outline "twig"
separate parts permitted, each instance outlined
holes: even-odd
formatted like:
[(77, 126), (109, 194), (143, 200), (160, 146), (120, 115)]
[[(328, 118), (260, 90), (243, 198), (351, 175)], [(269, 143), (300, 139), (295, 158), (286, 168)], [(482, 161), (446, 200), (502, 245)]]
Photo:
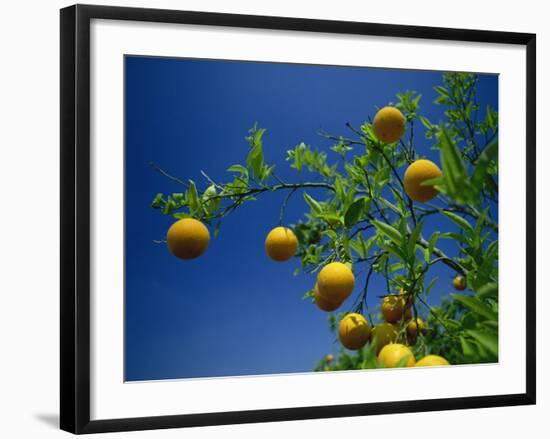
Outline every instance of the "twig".
[(186, 187), (188, 189), (189, 185), (178, 178), (168, 173), (153, 162), (150, 162), (149, 165), (156, 171), (165, 177), (166, 177), (173, 181)]
[(297, 189), (298, 188), (294, 188), (288, 193), (283, 202), (281, 206), (279, 220), (279, 225), (280, 227), (283, 223), (283, 219), (284, 213), (285, 212), (288, 201), (293, 194), (294, 194)]

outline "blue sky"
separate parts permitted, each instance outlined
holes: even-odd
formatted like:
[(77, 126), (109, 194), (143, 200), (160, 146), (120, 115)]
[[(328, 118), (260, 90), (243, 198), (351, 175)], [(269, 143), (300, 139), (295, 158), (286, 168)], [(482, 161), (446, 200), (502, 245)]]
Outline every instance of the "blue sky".
[[(376, 108), (396, 101), (395, 93), (413, 89), (422, 94), (420, 113), (435, 123), (443, 119), (443, 108), (432, 103), (436, 96), (432, 86), (442, 84), (442, 73), (436, 72), (243, 62), (135, 57), (126, 57), (125, 82), (126, 275), (125, 358), (126, 380), (140, 380), (299, 372), (310, 371), (320, 357), (340, 349), (328, 327), (328, 315), (300, 297), (314, 285), (314, 276), (292, 274), (299, 265), (299, 259), (277, 264), (266, 257), (264, 247), (265, 235), (278, 224), (280, 206), (285, 194), (272, 192), (244, 205), (224, 220), (218, 237), (211, 240), (208, 251), (196, 260), (182, 261), (171, 256), (165, 245), (152, 242), (163, 239), (173, 219), (151, 208), (150, 203), (156, 193), (182, 192), (184, 188), (155, 172), (149, 165), (151, 161), (184, 180), (192, 179), (204, 190), (205, 182), (199, 171), (204, 170), (215, 180), (228, 181), (227, 167), (244, 162), (249, 147), (243, 137), (255, 122), (267, 129), (264, 139), (265, 162), (276, 165), (277, 174), (286, 181), (303, 181), (285, 160), (287, 150), (303, 142), (328, 151), (330, 159), (337, 160), (328, 149), (333, 143), (316, 134), (321, 129), (334, 134), (352, 135), (344, 126), (348, 121), (357, 127), (376, 113)], [(482, 109), (488, 104), (498, 109), (498, 76), (481, 75), (477, 94)], [(428, 302), (438, 303), (441, 296), (449, 293), (453, 272), (443, 265), (436, 263), (429, 276), (440, 276)], [(301, 195), (290, 198), (284, 219), (285, 225), (297, 222), (308, 208)], [(420, 154), (439, 162), (439, 156), (417, 126), (415, 146)], [(385, 279), (374, 277), (371, 285), (369, 305), (373, 310), (378, 303), (377, 295), (385, 293)], [(432, 215), (426, 230), (454, 230), (453, 224)], [(440, 241), (440, 247), (452, 256), (457, 249), (451, 241)], [(323, 200), (323, 190), (310, 190), (312, 196)], [(364, 273), (359, 275), (358, 284), (364, 279)]]

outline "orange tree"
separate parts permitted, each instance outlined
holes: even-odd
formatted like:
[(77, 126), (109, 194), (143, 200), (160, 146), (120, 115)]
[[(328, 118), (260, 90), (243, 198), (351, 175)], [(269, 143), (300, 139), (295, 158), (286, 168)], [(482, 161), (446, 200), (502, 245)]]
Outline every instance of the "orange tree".
[[(265, 129), (254, 126), (246, 137), (249, 147), (244, 164), (234, 164), (227, 169), (229, 181), (215, 181), (203, 171), (205, 185), (179, 180), (153, 164), (155, 170), (186, 187), (181, 193), (157, 194), (151, 206), (176, 219), (167, 235), (167, 243), (173, 254), (184, 259), (198, 256), (206, 250), (210, 237), (206, 224), (218, 235), (223, 218), (266, 193), (283, 190), (287, 194), (281, 206), (280, 225), (268, 234), (265, 244), (268, 255), (275, 261), (286, 261), (294, 255), (300, 259), (302, 272), (318, 277), (304, 297), (323, 311), (330, 312), (329, 325), (338, 336), (342, 348), (336, 357), (330, 354), (319, 361), (314, 370), (338, 370), (415, 365), (438, 365), (497, 361), (498, 355), (498, 227), (489, 209), (497, 203), (498, 116), (492, 107), (480, 109), (476, 97), (477, 76), (472, 74), (445, 73), (442, 85), (436, 86), (436, 104), (444, 107), (445, 121), (435, 124), (420, 114), (420, 95), (411, 91), (397, 94), (396, 103), (381, 108), (358, 128), (348, 124), (349, 136), (337, 136), (322, 131), (320, 135), (333, 141), (334, 161), (324, 152), (303, 143), (288, 151), (286, 159), (295, 171), (313, 177), (307, 182), (284, 181), (275, 173), (275, 166), (264, 161), (263, 146)], [(451, 285), (455, 288), (436, 307), (427, 303), (436, 278), (426, 281), (434, 264), (444, 264), (457, 274)], [(283, 216), (288, 199), (298, 192), (302, 194), (307, 209), (299, 223), (283, 227)], [(440, 164), (422, 158), (415, 148), (415, 128), (419, 123), (425, 127), (425, 136), (439, 152)], [(387, 287), (381, 298), (380, 313), (375, 313), (368, 307), (369, 283), (373, 276), (384, 277)], [(445, 216), (450, 229), (425, 234), (424, 224), (433, 215)], [(451, 240), (456, 246), (456, 254), (449, 256), (437, 245), (442, 240)], [(367, 273), (362, 285), (356, 285), (354, 273), (360, 270)], [(313, 188), (324, 191), (324, 197), (315, 199), (309, 194)]]

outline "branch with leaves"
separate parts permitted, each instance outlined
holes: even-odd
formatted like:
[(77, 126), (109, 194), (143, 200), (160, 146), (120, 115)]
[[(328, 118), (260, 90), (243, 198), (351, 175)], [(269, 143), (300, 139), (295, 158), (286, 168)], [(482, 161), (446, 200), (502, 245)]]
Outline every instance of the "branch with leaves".
[[(498, 275), (498, 227), (492, 216), (498, 194), (496, 180), (498, 159), (498, 114), (488, 106), (481, 121), (476, 96), (477, 75), (450, 73), (443, 75), (443, 84), (434, 88), (439, 93), (435, 103), (444, 107), (445, 121), (436, 125), (419, 113), (421, 96), (412, 91), (397, 95), (397, 102), (392, 106), (402, 114), (408, 133), (406, 141), (400, 134), (398, 140), (382, 141), (369, 117), (358, 129), (347, 123), (350, 134), (343, 136), (320, 132), (322, 139), (336, 142), (330, 148), (336, 157), (332, 162), (325, 151), (301, 143), (287, 151), (286, 160), (299, 176), (298, 182), (285, 182), (275, 174), (275, 165), (266, 163), (264, 156), (264, 137), (266, 130), (255, 125), (245, 137), (249, 148), (243, 163), (233, 164), (227, 170), (229, 177), (226, 181), (216, 181), (203, 170), (204, 184), (183, 180), (170, 174), (158, 165), (152, 164), (153, 169), (185, 189), (168, 195), (159, 192), (152, 201), (152, 207), (176, 219), (194, 218), (214, 227), (214, 236), (218, 235), (223, 219), (248, 202), (271, 192), (283, 191), (287, 193), (281, 206), (278, 224), (283, 226), (284, 214), (289, 198), (300, 193), (307, 209), (302, 219), (291, 227), (297, 239), (297, 256), (305, 273), (314, 273), (333, 261), (345, 262), (355, 271), (363, 264), (367, 264), (367, 278), (354, 310), (363, 310), (366, 305), (367, 289), (372, 275), (385, 278), (389, 290), (404, 290), (428, 306), (425, 299), (432, 286), (424, 286), (426, 274), (435, 262), (441, 262), (466, 279), (468, 288), (476, 294), (488, 284), (496, 282)], [(421, 185), (434, 187), (439, 195), (430, 203), (416, 203), (409, 194), (403, 177), (405, 170), (421, 157), (415, 145), (418, 134), (418, 121), (424, 127), (426, 139), (433, 142), (433, 149), (439, 150), (442, 171), (440, 177), (427, 180)], [(449, 227), (448, 231), (433, 231), (429, 237), (423, 236), (425, 224), (434, 216), (445, 219)], [(430, 315), (438, 317), (432, 324), (452, 328), (454, 319), (430, 308)], [(437, 245), (442, 239), (452, 240), (456, 247), (456, 255), (449, 256)], [(472, 336), (465, 343), (477, 344), (481, 343)], [(454, 327), (452, 336), (455, 344), (457, 332)]]

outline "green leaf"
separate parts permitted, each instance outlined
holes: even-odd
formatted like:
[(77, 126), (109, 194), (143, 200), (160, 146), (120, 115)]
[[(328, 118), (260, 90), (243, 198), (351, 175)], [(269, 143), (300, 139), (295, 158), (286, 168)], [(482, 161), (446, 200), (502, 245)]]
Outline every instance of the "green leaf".
[(477, 296), (481, 298), (489, 298), (494, 299), (498, 298), (498, 284), (494, 282), (492, 282), (483, 286), (476, 291)]
[(465, 235), (458, 233), (451, 232), (448, 232), (440, 234), (439, 238), (442, 239), (451, 239), (462, 243), (466, 245), (470, 245), (470, 242)]
[(349, 207), (346, 211), (344, 218), (344, 223), (348, 228), (352, 226), (360, 220), (362, 219), (363, 214), (368, 198), (362, 197), (363, 198), (356, 199)]
[(472, 226), (467, 220), (460, 216), (452, 212), (446, 211), (442, 211), (443, 216), (444, 215), (464, 230), (470, 237), (474, 235), (474, 230)]
[(418, 238), (421, 232), (423, 224), (422, 222), (419, 222), (414, 229), (411, 234), (409, 238), (409, 241), (407, 246), (407, 250), (409, 258), (415, 257), (414, 256), (415, 250)]
[(381, 234), (386, 236), (396, 244), (400, 247), (403, 243), (403, 237), (401, 233), (396, 229), (392, 226), (382, 222), (376, 220), (372, 220), (372, 223)]
[(456, 294), (450, 294), (454, 299), (460, 302), (472, 311), (488, 320), (498, 320), (498, 314), (490, 308), (477, 298), (468, 296), (463, 296)]
[(496, 119), (496, 115), (495, 113), (489, 105), (487, 105), (487, 112), (486, 110), (487, 117), (486, 115), (487, 122), (490, 128), (493, 130), (496, 128), (497, 123)]
[(472, 175), (471, 182), (473, 186), (479, 189), (482, 189), (488, 174), (488, 171), (493, 164), (496, 163), (498, 155), (498, 141), (493, 142), (484, 149), (477, 160), (474, 171)]
[(155, 197), (151, 203), (151, 206), (156, 209), (162, 208), (165, 203), (165, 202), (163, 198), (163, 194), (161, 193), (157, 193)]
[(478, 350), (475, 343), (473, 341), (469, 340), (462, 336), (459, 337), (462, 351), (466, 359), (471, 362), (477, 362), (479, 359)]
[(189, 180), (189, 187), (187, 191), (187, 199), (188, 203), (191, 213), (196, 213), (200, 206), (200, 203), (198, 194), (196, 186), (194, 182), (195, 181)]
[(440, 129), (440, 137), (441, 151), (440, 151), (443, 174), (449, 190), (452, 197), (456, 197), (463, 190), (467, 175), (466, 168), (462, 159), (459, 149), (450, 137), (446, 129), (442, 126)]
[(426, 117), (420, 116), (419, 117), (419, 118), (422, 124), (428, 129), (432, 129), (433, 125), (431, 123)]
[(262, 137), (266, 130), (262, 128), (253, 132), (253, 136), (249, 137), (251, 144), (251, 148), (248, 154), (246, 161), (247, 166), (252, 169), (254, 175), (261, 180), (263, 177), (262, 173), (264, 166), (264, 159), (262, 143)]
[(227, 169), (228, 172), (237, 172), (241, 174), (241, 175), (245, 175), (248, 176), (248, 169), (242, 165), (240, 164), (234, 164)]
[(394, 244), (387, 242), (379, 242), (378, 244), (380, 248), (381, 248), (393, 254), (399, 258), (403, 260), (407, 260), (407, 256), (402, 249)]
[(451, 97), (451, 96), (448, 90), (445, 88), (441, 86), (435, 86), (434, 89), (441, 95), (447, 97)]
[(320, 204), (309, 195), (305, 192), (303, 194), (304, 198), (307, 203), (315, 213), (318, 213), (322, 212), (322, 208)]
[(378, 200), (378, 201), (386, 206), (386, 207), (390, 208), (393, 212), (398, 214), (399, 215), (403, 214), (402, 213), (399, 208), (389, 201), (382, 197), (381, 196)]
[(475, 330), (466, 330), (466, 333), (476, 340), (482, 346), (490, 352), (494, 357), (498, 357), (498, 335), (490, 332)]
[(430, 282), (428, 286), (425, 290), (425, 295), (426, 297), (435, 285), (439, 278), (439, 277), (435, 276)]
[(440, 234), (440, 232), (439, 231), (435, 231), (431, 236), (429, 241), (428, 250), (430, 254), (432, 254), (435, 247)]

